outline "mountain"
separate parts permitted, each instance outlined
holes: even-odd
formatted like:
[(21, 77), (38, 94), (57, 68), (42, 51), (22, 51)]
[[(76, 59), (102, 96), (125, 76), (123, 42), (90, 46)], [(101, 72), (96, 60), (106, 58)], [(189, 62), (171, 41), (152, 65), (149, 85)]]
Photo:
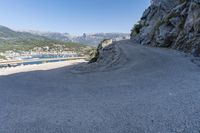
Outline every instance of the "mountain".
[(112, 39), (113, 41), (117, 41), (121, 40), (128, 39), (130, 38), (130, 34), (122, 33), (101, 33), (89, 34), (85, 34), (85, 33), (81, 36), (77, 36), (79, 37), (72, 38), (72, 42), (78, 42), (76, 43), (86, 44), (94, 46), (97, 46), (102, 41), (105, 39)]
[(30, 33), (26, 32), (17, 32), (8, 28), (4, 26), (0, 26), (0, 40), (3, 41), (8, 40), (6, 41), (10, 40), (14, 40), (25, 39), (34, 39), (41, 40), (45, 40), (47, 39), (41, 36), (35, 35), (34, 35)]
[(33, 34), (26, 32), (18, 32), (10, 29), (4, 26), (0, 26), (0, 52), (13, 51), (30, 51), (36, 49), (41, 49), (42, 52), (44, 49), (48, 49), (47, 52), (51, 51), (52, 52), (72, 51), (82, 54), (86, 54), (90, 48), (90, 47), (76, 43), (70, 42), (64, 42), (53, 39), (49, 39), (46, 37), (39, 35)]
[(71, 39), (73, 36), (69, 35), (71, 34), (66, 33), (52, 32), (43, 32), (39, 31), (27, 30), (29, 31), (25, 31), (34, 35), (37, 35), (42, 36), (46, 38), (60, 41), (67, 42), (72, 42)]
[(183, 51), (189, 53), (190, 53), (195, 56), (200, 56), (200, 0), (151, 0), (151, 4), (150, 6), (143, 14), (140, 21), (136, 24), (132, 30), (131, 37), (132, 39), (136, 40), (142, 44), (147, 45), (149, 45), (159, 47), (164, 47), (171, 48)]
[(119, 40), (128, 39), (130, 38), (130, 34), (122, 33), (101, 33), (87, 34), (85, 33), (81, 36), (74, 36), (67, 33), (48, 32), (29, 31), (28, 32), (32, 33), (30, 34), (39, 35), (47, 38), (50, 39), (61, 41), (68, 42), (72, 42), (79, 43), (87, 45), (94, 46), (96, 47), (102, 40), (107, 39), (112, 39), (117, 41)]

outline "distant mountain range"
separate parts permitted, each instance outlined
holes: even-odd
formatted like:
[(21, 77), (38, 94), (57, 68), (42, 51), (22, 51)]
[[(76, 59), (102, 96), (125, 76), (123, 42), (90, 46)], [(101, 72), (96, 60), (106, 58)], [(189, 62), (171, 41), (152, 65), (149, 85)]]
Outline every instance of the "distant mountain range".
[(96, 47), (102, 40), (107, 39), (114, 39), (112, 40), (116, 41), (124, 39), (129, 39), (130, 37), (130, 35), (126, 33), (102, 33), (86, 34), (85, 33), (81, 36), (77, 36), (71, 35), (67, 33), (62, 33), (50, 32), (46, 32), (30, 31), (25, 31), (34, 35), (37, 35), (45, 37), (49, 39), (57, 40), (60, 41), (69, 42), (73, 42), (87, 45), (94, 46)]
[[(89, 55), (100, 42), (105, 39), (112, 39), (116, 41), (129, 38), (129, 34), (119, 33), (106, 33), (84, 34), (80, 36), (77, 36), (71, 35), (67, 33), (45, 32), (31, 31), (16, 31), (4, 26), (0, 26), (0, 58), (3, 58), (2, 53), (5, 53), (6, 51), (17, 52), (31, 51), (44, 52), (49, 52), (54, 53), (68, 51), (72, 51), (77, 53), (80, 55)], [(92, 47), (89, 46), (94, 46)]]
[(115, 41), (121, 40), (124, 39), (129, 39), (130, 37), (131, 36), (127, 33), (104, 33), (84, 34), (80, 36), (77, 36), (71, 35), (67, 33), (47, 32), (33, 31), (27, 30), (29, 31), (15, 31), (8, 28), (4, 26), (0, 26), (0, 44), (3, 42), (10, 42), (22, 40), (38, 40), (42, 41), (51, 40), (62, 42), (67, 42), (83, 44), (96, 47), (102, 40), (107, 39), (112, 39)]

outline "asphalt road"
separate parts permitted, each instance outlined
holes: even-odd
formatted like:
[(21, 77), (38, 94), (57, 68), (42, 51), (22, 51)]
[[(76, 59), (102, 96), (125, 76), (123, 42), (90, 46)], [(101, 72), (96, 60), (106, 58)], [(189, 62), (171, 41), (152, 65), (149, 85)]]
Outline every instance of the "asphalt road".
[(72, 73), (70, 68), (66, 67), (47, 71), (38, 71), (21, 73), (5, 76), (0, 76), (0, 133), (160, 133), (200, 133), (200, 68), (194, 64), (187, 58), (185, 58), (182, 54), (172, 50), (146, 47), (137, 45), (130, 41), (122, 41), (115, 44), (120, 48), (121, 52), (120, 60), (117, 65), (121, 66), (116, 69), (109, 68), (109, 70), (85, 73)]

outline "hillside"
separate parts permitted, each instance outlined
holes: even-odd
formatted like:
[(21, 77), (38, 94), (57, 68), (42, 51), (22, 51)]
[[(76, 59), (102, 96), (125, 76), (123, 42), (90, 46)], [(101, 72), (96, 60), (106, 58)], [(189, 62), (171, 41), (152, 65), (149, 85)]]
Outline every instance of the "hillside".
[(19, 32), (15, 31), (3, 26), (0, 26), (0, 52), (12, 51), (16, 52), (29, 51), (34, 51), (34, 50), (39, 52), (40, 51), (53, 52), (72, 51), (76, 52), (80, 54), (89, 54), (89, 52), (92, 48), (88, 46), (82, 45), (77, 43), (69, 42), (64, 42), (47, 38), (39, 35), (35, 35), (27, 32)]
[(18, 32), (10, 29), (10, 28), (3, 26), (0, 25), (0, 39), (1, 43), (3, 41), (13, 41), (23, 39), (34, 39), (41, 40), (45, 40), (47, 39), (41, 36), (35, 35), (25, 32)]
[(200, 35), (199, 37), (200, 29), (200, 1), (198, 0), (151, 0), (151, 6), (144, 12), (142, 17), (138, 24), (136, 24), (134, 28), (132, 30), (132, 39), (136, 40), (140, 43), (144, 45), (149, 45), (159, 47), (164, 47), (171, 48), (183, 51), (189, 53), (190, 53), (195, 56), (200, 56)]

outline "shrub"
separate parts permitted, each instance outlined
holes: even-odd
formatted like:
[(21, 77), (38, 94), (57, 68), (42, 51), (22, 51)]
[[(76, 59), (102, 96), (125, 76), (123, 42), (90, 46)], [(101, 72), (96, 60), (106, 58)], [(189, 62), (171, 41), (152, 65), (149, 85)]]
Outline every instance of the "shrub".
[(92, 51), (90, 54), (89, 64), (90, 63), (92, 63), (97, 62), (97, 61), (99, 57), (99, 53), (98, 48), (96, 51)]
[(132, 37), (138, 35), (140, 32), (142, 28), (142, 26), (141, 22), (138, 22), (138, 23), (134, 25), (133, 29), (131, 31), (131, 35)]

